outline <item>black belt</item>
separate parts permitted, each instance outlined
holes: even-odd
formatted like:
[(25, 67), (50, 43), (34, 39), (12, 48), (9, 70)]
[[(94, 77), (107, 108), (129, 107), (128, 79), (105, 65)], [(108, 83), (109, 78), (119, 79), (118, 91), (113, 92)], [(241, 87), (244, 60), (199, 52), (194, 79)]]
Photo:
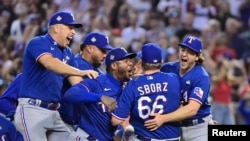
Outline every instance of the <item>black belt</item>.
[(55, 110), (59, 109), (60, 105), (60, 103), (56, 103), (46, 102), (36, 99), (29, 98), (31, 99), (28, 100), (28, 104), (32, 105), (37, 106), (51, 110)]
[(87, 137), (87, 141), (96, 141), (98, 140), (94, 137), (90, 135)]
[(187, 120), (180, 121), (180, 126), (185, 127), (197, 125), (206, 122), (201, 118), (197, 118), (199, 119)]
[[(136, 138), (142, 141), (152, 141), (152, 139), (151, 138), (139, 135), (137, 135)], [(181, 141), (178, 139), (159, 139), (157, 140), (164, 141)], [(153, 139), (156, 140), (158, 139)]]

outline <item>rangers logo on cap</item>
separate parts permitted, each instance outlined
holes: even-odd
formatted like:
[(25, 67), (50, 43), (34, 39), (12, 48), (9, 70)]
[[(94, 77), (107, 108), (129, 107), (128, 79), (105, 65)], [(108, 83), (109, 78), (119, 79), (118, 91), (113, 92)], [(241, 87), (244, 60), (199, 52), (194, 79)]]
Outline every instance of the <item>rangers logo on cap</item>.
[(186, 36), (183, 41), (183, 42), (178, 44), (179, 46), (186, 47), (197, 53), (201, 53), (203, 48), (203, 46), (202, 42), (198, 37), (192, 36)]

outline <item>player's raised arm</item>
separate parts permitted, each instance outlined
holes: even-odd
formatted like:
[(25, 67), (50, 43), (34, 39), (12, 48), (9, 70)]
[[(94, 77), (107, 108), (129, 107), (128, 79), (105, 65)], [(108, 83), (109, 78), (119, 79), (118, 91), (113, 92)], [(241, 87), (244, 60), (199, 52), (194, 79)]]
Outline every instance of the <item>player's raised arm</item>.
[[(75, 67), (75, 60), (73, 52), (69, 47), (71, 41), (75, 33), (75, 28), (80, 28), (84, 25), (75, 22), (73, 13), (60, 11), (52, 15), (48, 23), (48, 34), (33, 37), (26, 45), (23, 57), (22, 77), (18, 102), (14, 119), (15, 125), (24, 137), (26, 140), (37, 141), (49, 140), (50, 136), (44, 134), (49, 131), (54, 140), (63, 140), (69, 138), (70, 130), (68, 127), (63, 121), (58, 111), (61, 103), (64, 80), (69, 76), (79, 77), (70, 83), (76, 83), (80, 81), (82, 76), (86, 76), (92, 78), (96, 77), (97, 73), (93, 71), (82, 71), (76, 68)], [(37, 115), (37, 118), (29, 118), (35, 115)]]
[(110, 111), (113, 111), (116, 107), (117, 104), (115, 99), (105, 95), (89, 92), (88, 88), (83, 84), (79, 83), (79, 84), (74, 85), (65, 92), (65, 94), (64, 98), (69, 101), (74, 103), (91, 102), (99, 102), (99, 101), (103, 103), (104, 105), (108, 107)]

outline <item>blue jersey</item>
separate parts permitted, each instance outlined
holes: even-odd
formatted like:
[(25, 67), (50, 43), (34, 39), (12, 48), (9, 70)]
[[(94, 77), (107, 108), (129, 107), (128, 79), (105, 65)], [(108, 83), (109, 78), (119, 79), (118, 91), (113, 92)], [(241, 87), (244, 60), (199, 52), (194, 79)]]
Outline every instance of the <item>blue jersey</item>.
[(50, 54), (54, 57), (57, 58), (63, 62), (72, 66), (77, 66), (71, 49), (67, 47), (68, 48), (63, 48), (58, 45), (52, 38), (49, 34), (45, 34), (47, 35), (34, 37), (28, 44), (26, 48), (24, 53), (23, 64), (23, 76), (20, 93), (20, 97), (27, 98), (33, 98), (42, 100), (48, 102), (59, 102), (61, 98), (61, 91), (63, 83), (64, 76), (51, 71), (47, 69), (41, 64), (37, 61), (41, 56), (45, 54)]
[(196, 101), (202, 105), (195, 116), (189, 118), (189, 119), (193, 119), (202, 118), (206, 116), (211, 114), (211, 106), (208, 101), (209, 94), (210, 90), (210, 79), (208, 74), (204, 68), (200, 65), (197, 65), (185, 74), (186, 75), (181, 76), (179, 75), (180, 63), (178, 62), (169, 62), (162, 65), (161, 71), (166, 72), (171, 72), (176, 74), (179, 76), (181, 84), (181, 89), (182, 99), (184, 103), (184, 105), (188, 104), (188, 100), (191, 99)]
[[(62, 99), (60, 103), (61, 105), (59, 109), (58, 110), (60, 113), (61, 117), (63, 120), (65, 122), (69, 124), (79, 124), (80, 116), (80, 112), (81, 110), (78, 104), (73, 104), (73, 103), (66, 100)], [(94, 68), (87, 60), (83, 59), (81, 55), (80, 54), (74, 55), (76, 63), (76, 67), (81, 70), (94, 70), (100, 73), (99, 74), (103, 73), (97, 68)], [(71, 86), (71, 85), (65, 77), (62, 90), (62, 94), (64, 94)]]
[(100, 102), (82, 103), (84, 102), (79, 101), (79, 97), (80, 95), (81, 97), (82, 93), (87, 93), (89, 92), (97, 94), (103, 94), (116, 99), (122, 90), (122, 83), (114, 78), (109, 74), (103, 74), (101, 75), (95, 79), (85, 79), (79, 84), (75, 85), (67, 91), (67, 98), (70, 98), (72, 102), (76, 101), (81, 102), (81, 122), (79, 126), (85, 131), (93, 137), (101, 141), (112, 141), (116, 127), (112, 126), (111, 121), (110, 123), (111, 117), (111, 115), (107, 107), (106, 107)]
[(19, 96), (20, 86), (22, 73), (20, 73), (20, 75), (19, 73), (6, 89), (3, 93), (1, 97), (0, 98), (0, 113), (4, 114), (5, 115), (10, 116), (14, 114), (15, 112), (18, 100), (17, 100)]
[[(21, 84), (22, 73), (21, 73), (16, 76), (16, 77), (4, 92), (2, 96), (0, 98), (0, 113), (2, 113), (6, 115), (7, 117), (12, 116), (15, 114), (16, 107), (18, 102), (19, 93)], [(63, 100), (61, 101), (60, 102), (61, 106), (60, 107), (58, 110), (64, 122), (68, 123), (69, 124), (77, 124), (79, 117), (79, 112), (73, 112), (74, 107), (73, 109), (72, 103), (71, 103), (67, 101)], [(65, 80), (64, 84), (67, 86), (63, 85), (62, 94), (70, 87), (69, 83)]]
[(148, 137), (150, 138), (161, 139), (176, 138), (180, 136), (180, 129), (177, 123), (167, 123), (163, 125), (153, 132), (149, 131), (144, 125), (144, 122), (150, 119), (149, 114), (152, 113), (156, 113), (165, 114), (177, 110), (179, 106), (181, 97), (180, 92), (180, 85), (178, 77), (173, 73), (168, 73), (158, 72), (153, 74), (147, 75), (143, 75), (130, 81), (124, 89), (118, 101), (118, 106), (113, 113), (113, 117), (114, 116), (119, 119), (124, 120), (130, 115), (130, 124), (135, 128), (135, 134)]
[(0, 114), (0, 141), (23, 141), (23, 137), (22, 136), (16, 129), (16, 128), (13, 123), (8, 120), (2, 116)]

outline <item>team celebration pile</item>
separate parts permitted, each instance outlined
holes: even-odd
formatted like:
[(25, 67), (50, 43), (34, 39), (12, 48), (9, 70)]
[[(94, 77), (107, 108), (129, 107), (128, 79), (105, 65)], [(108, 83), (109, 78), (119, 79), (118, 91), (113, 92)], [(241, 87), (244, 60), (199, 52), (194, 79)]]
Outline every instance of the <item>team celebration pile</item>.
[[(0, 141), (207, 141), (212, 137), (230, 136), (245, 137), (250, 136), (250, 129), (245, 127), (239, 129), (239, 125), (250, 125), (250, 0), (87, 0), (1, 0), (0, 5), (0, 130)], [(222, 125), (231, 125), (230, 128)]]

